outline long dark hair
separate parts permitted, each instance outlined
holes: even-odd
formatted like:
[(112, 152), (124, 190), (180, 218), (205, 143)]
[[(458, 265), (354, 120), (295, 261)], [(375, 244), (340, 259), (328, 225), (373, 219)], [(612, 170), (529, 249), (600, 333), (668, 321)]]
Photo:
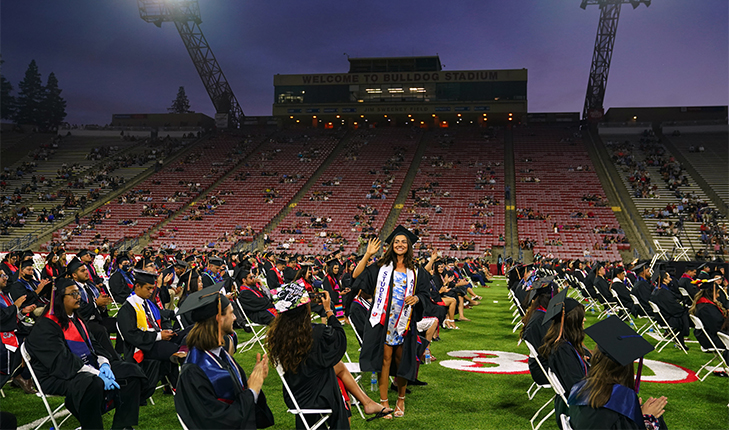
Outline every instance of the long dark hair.
[(539, 307), (546, 308), (551, 298), (550, 294), (538, 294), (532, 301), (527, 310), (522, 320), (522, 326), (519, 337), (522, 338), (527, 324), (535, 312)]
[(596, 409), (604, 406), (610, 399), (614, 385), (619, 384), (632, 389), (634, 388), (634, 365), (632, 362), (624, 366), (611, 359), (597, 348), (591, 358), (591, 366), (586, 377), (586, 383), (580, 391), (580, 393), (588, 392), (588, 402), (589, 406)]
[[(403, 257), (403, 263), (407, 269), (415, 270), (415, 265), (414, 256), (413, 245), (410, 239), (407, 235), (402, 234), (396, 236), (392, 239), (394, 243), (395, 238), (399, 236), (404, 236), (406, 239), (408, 245), (407, 250)], [(380, 260), (378, 262), (378, 267), (382, 267), (391, 264), (396, 265), (397, 261), (397, 256), (394, 251), (393, 244), (390, 244)]]
[(269, 326), (267, 337), (267, 344), (272, 363), (276, 365), (280, 364), (284, 371), (295, 373), (302, 362), (306, 359), (313, 344), (313, 334), (311, 319), (311, 306), (307, 304), (285, 312), (280, 313)]
[[(570, 342), (580, 355), (584, 356), (588, 354), (583, 345), (585, 335), (583, 325), (585, 314), (585, 309), (582, 304), (578, 304), (575, 308), (565, 314), (564, 323), (564, 327), (561, 329), (561, 316), (556, 316), (553, 321), (544, 338), (543, 344), (537, 352), (546, 359), (564, 342)], [(560, 338), (560, 331), (563, 333)]]
[[(70, 321), (67, 314), (64, 303), (65, 289), (76, 284), (70, 284), (63, 288), (60, 288), (60, 283), (59, 281), (67, 283), (67, 280), (63, 278), (56, 278), (55, 285), (53, 291), (52, 306), (50, 304), (45, 307), (43, 315), (48, 315), (52, 311), (62, 329), (64, 330), (68, 329)], [(77, 310), (74, 310), (74, 315), (78, 318)]]
[(298, 270), (296, 273), (294, 277), (294, 281), (298, 280), (303, 278), (306, 282), (311, 283), (312, 279), (311, 278), (311, 266), (304, 266), (302, 265)]

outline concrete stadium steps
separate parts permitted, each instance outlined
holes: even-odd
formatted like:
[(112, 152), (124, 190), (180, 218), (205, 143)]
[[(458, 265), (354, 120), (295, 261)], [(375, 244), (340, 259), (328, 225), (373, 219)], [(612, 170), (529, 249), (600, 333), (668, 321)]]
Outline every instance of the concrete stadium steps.
[[(359, 245), (357, 239), (362, 232), (352, 225), (353, 217), (363, 212), (355, 207), (359, 204), (370, 205), (377, 209), (378, 213), (373, 224), (376, 234), (381, 230), (390, 212), (414, 157), (420, 141), (421, 130), (414, 131), (408, 128), (381, 128), (379, 129), (359, 129), (347, 142), (348, 146), (339, 154), (297, 205), (277, 226), (269, 235), (275, 244), (287, 245), (288, 252), (311, 253), (325, 252), (324, 245), (327, 239), (317, 236), (322, 231), (341, 233), (348, 243), (345, 247), (345, 252), (355, 252)], [(364, 198), (376, 179), (384, 179), (387, 175), (382, 172), (383, 164), (395, 154), (394, 147), (405, 147), (401, 169), (390, 171), (394, 178), (385, 200)], [(310, 222), (309, 217), (297, 217), (296, 212), (302, 212), (323, 218), (332, 217), (326, 229), (306, 227)], [(315, 192), (331, 191), (332, 195), (327, 201), (310, 200)], [(302, 223), (302, 234), (293, 234), (281, 233), (281, 230), (293, 227), (299, 223)], [(325, 186), (321, 184), (336, 177), (341, 177), (340, 186)], [(364, 143), (357, 152), (357, 159), (352, 159), (349, 149)], [(312, 248), (305, 243), (292, 243), (289, 238), (294, 238), (295, 242), (302, 240), (312, 242)], [(379, 174), (369, 174), (370, 170), (377, 170)], [(331, 251), (332, 246), (326, 248)]]
[[(729, 136), (725, 133), (703, 133), (699, 134), (683, 134), (679, 136), (665, 136), (698, 173), (722, 200), (725, 206), (729, 206)], [(702, 152), (688, 152), (691, 146), (698, 148), (702, 146), (706, 149)]]
[[(430, 198), (431, 207), (417, 207), (409, 193), (396, 223), (412, 228), (423, 229), (410, 211), (422, 215), (429, 215), (428, 235), (421, 235), (421, 242), (435, 247), (445, 255), (461, 258), (468, 255), (481, 257), (485, 251), (497, 246), (503, 246), (503, 242), (498, 243), (498, 237), (504, 233), (504, 206), (503, 198), (504, 176), (504, 147), (503, 136), (499, 135), (488, 138), (483, 136), (489, 131), (484, 128), (452, 129), (428, 131), (423, 138), (426, 148), (410, 190), (417, 190), (431, 182), (438, 182), (439, 186), (432, 189), (437, 192), (448, 192), (450, 196), (435, 195)], [(472, 216), (477, 208), (468, 206), (487, 196), (493, 196), (500, 204), (491, 205), (481, 210), (494, 212), (494, 216)], [(487, 180), (493, 170), (496, 183), (483, 189), (476, 189), (476, 179), (480, 170)], [(492, 230), (491, 234), (470, 234), (470, 225), (476, 222), (488, 225)], [(451, 243), (460, 243), (465, 240), (476, 242), (474, 251), (450, 250)], [(458, 237), (457, 242), (439, 238), (439, 232), (448, 232)], [(427, 191), (416, 191), (416, 197), (431, 197)], [(436, 204), (442, 207), (442, 213), (435, 213)]]
[(0, 136), (0, 168), (10, 167), (14, 165), (19, 161), (28, 160), (27, 155), (34, 151), (44, 144), (50, 143), (56, 135), (53, 133), (27, 133), (3, 132)]
[[(670, 253), (675, 247), (673, 236), (667, 235), (658, 235), (656, 231), (657, 221), (665, 221), (678, 222), (678, 216), (672, 216), (658, 220), (644, 215), (645, 210), (663, 209), (668, 205), (675, 205), (681, 203), (673, 191), (669, 190), (663, 180), (658, 167), (654, 166), (647, 166), (646, 170), (650, 175), (652, 184), (658, 185), (659, 198), (639, 198), (635, 197), (633, 189), (628, 179), (633, 170), (625, 166), (615, 165), (621, 175), (621, 180), (648, 228), (653, 240), (658, 241), (662, 248)], [(692, 248), (688, 255), (693, 259), (696, 252), (704, 247), (700, 240), (700, 222), (692, 222), (685, 220), (683, 230), (679, 238), (682, 246)], [(645, 160), (646, 155), (639, 147), (639, 136), (626, 137), (625, 135), (615, 136), (606, 135), (602, 137), (604, 142), (617, 141), (624, 142), (628, 139), (634, 146), (632, 152), (637, 162)], [(688, 172), (684, 171), (689, 180), (689, 185), (680, 187), (681, 191), (691, 193), (710, 204), (708, 206), (715, 208), (711, 201)], [(664, 156), (666, 158), (670, 157), (671, 153), (667, 150)], [(613, 153), (608, 146), (609, 152)]]
[[(232, 236), (238, 226), (245, 228), (249, 225), (257, 234), (286, 206), (338, 144), (342, 133), (332, 130), (284, 130), (263, 137), (256, 142), (254, 152), (244, 159), (240, 165), (225, 176), (216, 186), (197, 198), (196, 202), (204, 201), (206, 197), (218, 194), (226, 203), (217, 207), (214, 214), (203, 215), (203, 220), (184, 219), (193, 205), (185, 208), (161, 228), (150, 243), (155, 248), (173, 243), (180, 249), (203, 248), (211, 242), (215, 243), (216, 249), (223, 250), (230, 248), (243, 238)], [(266, 188), (275, 188), (279, 195), (270, 204), (264, 202)], [(308, 162), (301, 161), (299, 154), (303, 151), (317, 149), (317, 154)], [(280, 182), (283, 174), (291, 176), (299, 174), (303, 177), (296, 182)], [(270, 158), (260, 158), (262, 153), (277, 154)], [(278, 172), (276, 176), (263, 176), (262, 172)], [(236, 178), (240, 174), (251, 174), (242, 180)], [(228, 241), (220, 241), (227, 233)], [(207, 235), (200, 235), (200, 231), (205, 231)]]

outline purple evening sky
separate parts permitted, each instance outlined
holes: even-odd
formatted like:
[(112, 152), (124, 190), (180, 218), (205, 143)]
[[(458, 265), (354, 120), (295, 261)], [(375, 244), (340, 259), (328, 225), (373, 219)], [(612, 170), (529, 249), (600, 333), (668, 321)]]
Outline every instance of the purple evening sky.
[[(578, 112), (582, 110), (599, 14), (599, 8), (579, 9), (579, 0), (526, 0), (386, 1), (200, 0), (203, 31), (247, 115), (270, 115), (273, 98), (273, 74), (346, 72), (349, 68), (344, 53), (353, 57), (439, 55), (446, 70), (527, 68), (529, 112), (565, 111)], [(32, 58), (36, 60), (44, 81), (50, 71), (55, 72), (68, 104), (68, 122), (108, 124), (112, 113), (164, 113), (181, 85), (185, 87), (193, 110), (213, 115), (212, 105), (172, 22), (158, 28), (140, 19), (136, 0), (76, 0), (72, 2), (26, 1), (3, 1), (0, 7), (0, 52), (4, 61), (2, 73), (16, 88)], [(726, 105), (729, 101), (729, 3), (725, 0), (654, 0), (650, 8), (623, 6), (604, 106), (665, 106)]]

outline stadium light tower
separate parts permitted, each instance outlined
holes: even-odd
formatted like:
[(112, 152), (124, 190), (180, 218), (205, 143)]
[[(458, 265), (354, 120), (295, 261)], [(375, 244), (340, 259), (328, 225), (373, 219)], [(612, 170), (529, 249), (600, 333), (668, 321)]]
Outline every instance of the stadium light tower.
[(583, 120), (594, 121), (599, 121), (604, 114), (603, 104), (608, 75), (616, 34), (621, 5), (629, 2), (635, 10), (642, 3), (649, 7), (652, 0), (582, 0), (580, 7), (585, 10), (588, 5), (598, 5), (601, 10), (588, 84), (586, 97), (582, 115)]
[(201, 21), (199, 5), (197, 0), (137, 0), (141, 19), (161, 27), (163, 22), (174, 22), (176, 27), (212, 101), (216, 111), (216, 124), (226, 123), (226, 127), (237, 127), (243, 120), (244, 114), (225, 76), (200, 28)]

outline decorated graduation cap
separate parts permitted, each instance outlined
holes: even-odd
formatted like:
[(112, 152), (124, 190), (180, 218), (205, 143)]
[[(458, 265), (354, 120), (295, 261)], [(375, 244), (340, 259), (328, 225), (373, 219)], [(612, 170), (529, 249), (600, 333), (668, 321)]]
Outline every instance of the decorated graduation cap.
[(395, 237), (399, 235), (405, 235), (409, 240), (411, 244), (415, 243), (420, 239), (417, 235), (410, 231), (402, 225), (398, 225), (388, 237), (386, 238), (385, 243), (392, 244)]
[(282, 285), (281, 287), (274, 291), (272, 291), (272, 301), (276, 310), (280, 313), (292, 310), (300, 306), (303, 306), (311, 301), (305, 286), (293, 282), (291, 283)]
[(556, 290), (554, 282), (554, 276), (547, 276), (547, 277), (539, 279), (535, 281), (532, 288), (529, 292), (527, 303), (531, 303), (534, 298), (539, 294), (552, 294)]
[(586, 334), (592, 338), (597, 344), (599, 349), (612, 360), (623, 366), (633, 363), (636, 359), (640, 358), (638, 370), (635, 380), (635, 388), (636, 394), (639, 390), (640, 382), (640, 377), (642, 372), (643, 358), (646, 354), (654, 350), (653, 346), (634, 330), (619, 318), (615, 316), (611, 316), (606, 319), (598, 322), (589, 327), (584, 330)]
[(154, 273), (138, 269), (134, 269), (133, 271), (135, 282), (135, 284), (141, 285), (150, 284), (156, 284), (157, 275)]
[(551, 299), (547, 307), (545, 317), (544, 315), (543, 324), (546, 324), (556, 317), (561, 316), (563, 325), (564, 319), (564, 315), (577, 307), (580, 304), (574, 299), (567, 297), (567, 295), (569, 288), (565, 288)]

